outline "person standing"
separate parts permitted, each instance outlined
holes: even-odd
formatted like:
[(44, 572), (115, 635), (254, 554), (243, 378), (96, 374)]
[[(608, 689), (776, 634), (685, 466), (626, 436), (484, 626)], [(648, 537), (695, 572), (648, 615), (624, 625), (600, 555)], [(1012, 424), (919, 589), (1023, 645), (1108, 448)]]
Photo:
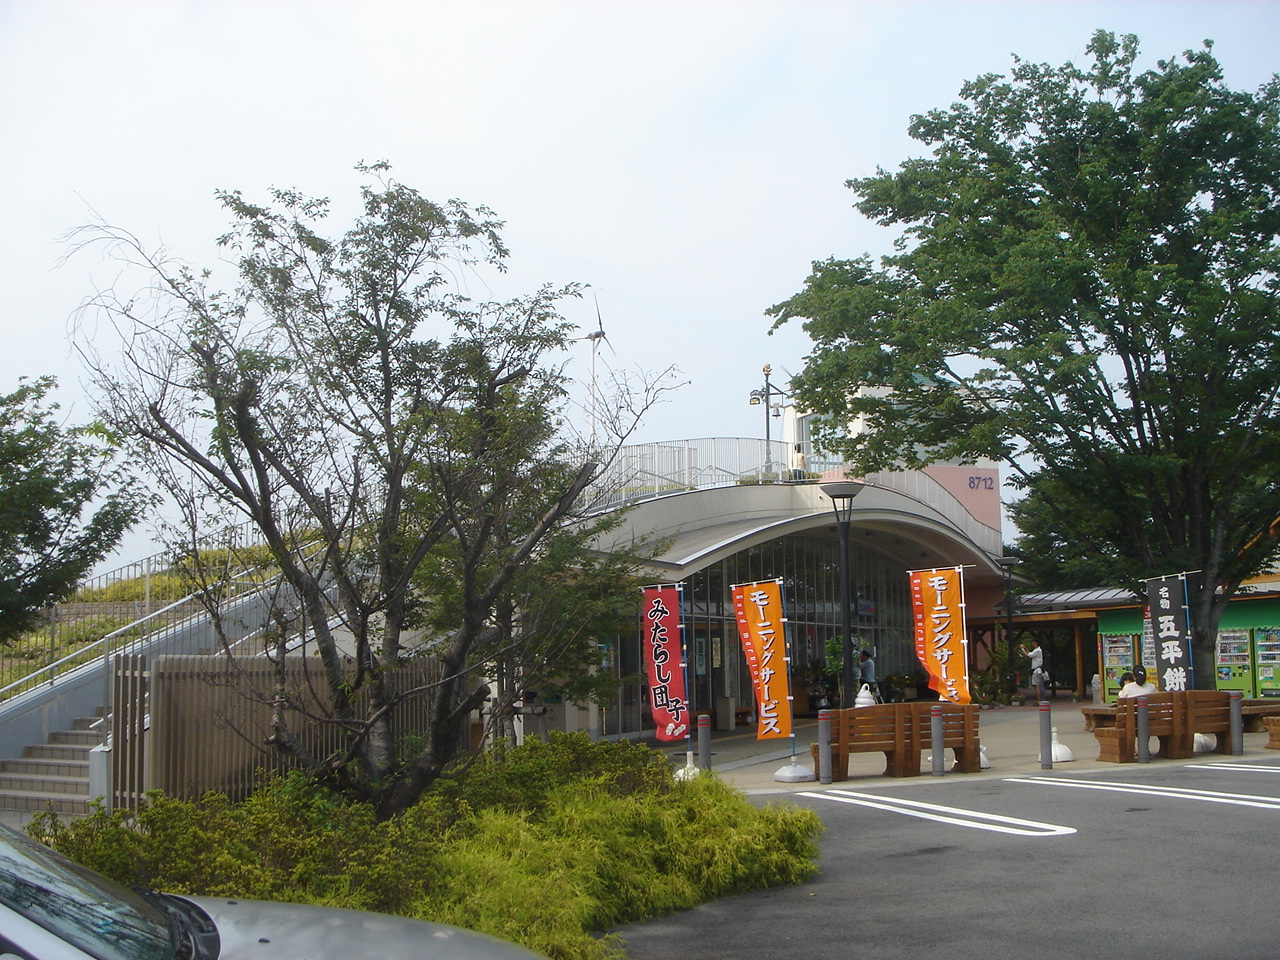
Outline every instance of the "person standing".
[(860, 682), (874, 686), (876, 682), (875, 662), (871, 652), (864, 648), (860, 653), (859, 658)]
[(1029, 658), (1031, 669), (1031, 680), (1037, 691), (1037, 702), (1046, 700), (1048, 676), (1044, 663), (1044, 652), (1038, 639), (1032, 639), (1032, 648), (1029, 652), (1024, 645), (1021, 649), (1022, 654)]
[(877, 686), (875, 663), (872, 654), (869, 650), (863, 649), (859, 655), (859, 669), (860, 685), (866, 685), (878, 702), (884, 701)]
[(796, 443), (790, 456), (789, 465), (791, 469), (791, 478), (794, 483), (806, 479), (807, 475), (807, 459), (803, 451), (802, 444)]

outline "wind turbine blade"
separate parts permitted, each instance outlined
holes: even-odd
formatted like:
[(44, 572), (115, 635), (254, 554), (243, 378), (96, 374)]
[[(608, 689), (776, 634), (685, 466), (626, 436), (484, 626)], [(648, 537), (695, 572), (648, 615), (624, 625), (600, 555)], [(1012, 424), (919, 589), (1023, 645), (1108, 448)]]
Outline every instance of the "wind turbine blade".
[(616, 356), (616, 352), (609, 341), (603, 327), (602, 318), (598, 302), (598, 298), (593, 289), (593, 298), (597, 313), (598, 329), (592, 336), (594, 341), (603, 341), (608, 347), (612, 355)]

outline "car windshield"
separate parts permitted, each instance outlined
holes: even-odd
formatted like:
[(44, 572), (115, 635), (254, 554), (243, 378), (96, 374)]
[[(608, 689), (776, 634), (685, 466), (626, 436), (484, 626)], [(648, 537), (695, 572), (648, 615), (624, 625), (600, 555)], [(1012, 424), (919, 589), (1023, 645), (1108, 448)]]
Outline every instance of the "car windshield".
[(98, 960), (172, 960), (173, 949), (166, 915), (138, 895), (74, 863), (46, 847), (8, 828), (0, 825), (0, 902), (26, 917)]

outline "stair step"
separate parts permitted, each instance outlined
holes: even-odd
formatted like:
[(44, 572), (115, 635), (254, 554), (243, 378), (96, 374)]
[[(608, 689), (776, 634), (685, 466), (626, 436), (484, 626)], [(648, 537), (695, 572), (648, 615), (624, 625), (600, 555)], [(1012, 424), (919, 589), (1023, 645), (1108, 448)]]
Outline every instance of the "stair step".
[(78, 718), (73, 723), (73, 729), (79, 731), (91, 730), (95, 731), (99, 730), (102, 723), (102, 717), (89, 717), (85, 718)]
[(58, 813), (73, 815), (87, 815), (89, 811), (89, 799), (87, 795), (52, 794), (40, 791), (12, 790), (0, 790), (0, 809), (10, 810), (42, 812), (51, 809)]
[(8, 791), (23, 791), (42, 792), (59, 795), (82, 795), (87, 797), (89, 790), (88, 777), (46, 776), (32, 776), (10, 773), (0, 773), (0, 793)]
[(28, 776), (54, 776), (88, 778), (88, 762), (84, 760), (64, 759), (41, 759), (29, 758), (0, 760), (0, 774), (10, 774)]
[(52, 744), (80, 745), (90, 747), (96, 746), (102, 741), (98, 731), (88, 730), (63, 730), (53, 732), (48, 740)]
[(90, 748), (83, 745), (56, 743), (48, 743), (48, 744), (28, 746), (24, 751), (27, 759), (44, 759), (62, 761), (70, 760), (87, 762)]

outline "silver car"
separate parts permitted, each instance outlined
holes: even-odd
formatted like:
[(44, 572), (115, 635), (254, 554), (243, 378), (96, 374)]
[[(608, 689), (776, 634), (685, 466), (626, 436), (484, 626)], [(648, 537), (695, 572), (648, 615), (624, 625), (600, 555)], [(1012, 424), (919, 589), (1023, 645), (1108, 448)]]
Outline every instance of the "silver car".
[(130, 891), (15, 831), (0, 824), (0, 960), (310, 960), (545, 960), (543, 956), (496, 938), (455, 927), (357, 911), (279, 903), (180, 896)]

